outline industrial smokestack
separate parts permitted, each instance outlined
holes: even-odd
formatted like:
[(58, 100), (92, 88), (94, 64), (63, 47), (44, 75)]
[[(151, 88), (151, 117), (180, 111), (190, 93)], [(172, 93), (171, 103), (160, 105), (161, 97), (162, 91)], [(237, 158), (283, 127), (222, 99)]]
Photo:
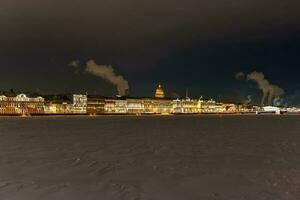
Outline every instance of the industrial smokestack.
[(128, 81), (123, 78), (123, 76), (117, 75), (116, 75), (112, 66), (108, 65), (97, 65), (95, 61), (94, 60), (90, 60), (86, 62), (86, 66), (87, 65), (85, 70), (90, 73), (94, 75), (102, 78), (108, 81), (117, 87), (118, 93), (119, 95), (124, 96), (129, 89), (129, 86)]
[(264, 75), (263, 73), (254, 71), (254, 72), (251, 73), (247, 75), (247, 80), (250, 80), (256, 82), (263, 93), (263, 98), (262, 96), (261, 104), (263, 105), (266, 101), (267, 100), (269, 105), (273, 104), (273, 100), (276, 98), (278, 98), (284, 94), (285, 93), (283, 89), (275, 85), (270, 84), (268, 80), (266, 80)]

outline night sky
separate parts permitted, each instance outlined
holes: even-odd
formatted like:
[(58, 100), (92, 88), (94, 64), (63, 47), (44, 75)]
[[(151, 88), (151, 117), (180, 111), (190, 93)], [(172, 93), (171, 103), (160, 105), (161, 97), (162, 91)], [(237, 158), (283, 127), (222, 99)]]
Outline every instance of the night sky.
[[(270, 83), (278, 85), (285, 90), (285, 97), (295, 103), (300, 102), (300, 58), (300, 0), (187, 0), (183, 1), (173, 0), (152, 1), (148, 0), (42, 0), (1, 0), (0, 5), (0, 89), (4, 90), (35, 91), (43, 93), (86, 92), (93, 94), (112, 95), (116, 94), (116, 88), (107, 81), (82, 70), (88, 60), (93, 59), (99, 64), (112, 65), (116, 73), (123, 76), (129, 83), (131, 96), (152, 96), (157, 84), (161, 83), (170, 97), (176, 94), (183, 97), (188, 87), (191, 97), (215, 98), (216, 100), (242, 102), (251, 94), (255, 103), (259, 101), (261, 93), (255, 83), (244, 80), (236, 80), (234, 76), (237, 72), (249, 73), (253, 71), (263, 72)], [(68, 64), (73, 60), (80, 61), (79, 67), (73, 67)]]

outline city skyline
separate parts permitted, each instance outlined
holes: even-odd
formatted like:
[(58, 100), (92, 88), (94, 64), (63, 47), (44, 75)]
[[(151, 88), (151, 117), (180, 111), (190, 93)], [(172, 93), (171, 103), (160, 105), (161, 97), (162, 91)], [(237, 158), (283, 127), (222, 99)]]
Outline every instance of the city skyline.
[(29, 200), (201, 200), (300, 200), (300, 123), (300, 58), (300, 0), (78, 0), (0, 0), (0, 199)]

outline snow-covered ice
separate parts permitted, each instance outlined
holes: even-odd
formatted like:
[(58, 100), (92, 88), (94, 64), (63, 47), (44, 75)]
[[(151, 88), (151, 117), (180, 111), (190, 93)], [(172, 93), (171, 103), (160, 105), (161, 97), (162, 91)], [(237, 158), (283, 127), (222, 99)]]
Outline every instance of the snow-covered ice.
[(182, 200), (300, 200), (300, 116), (246, 116), (110, 116), (88, 117), (41, 117), (19, 118), (0, 118), (0, 200)]

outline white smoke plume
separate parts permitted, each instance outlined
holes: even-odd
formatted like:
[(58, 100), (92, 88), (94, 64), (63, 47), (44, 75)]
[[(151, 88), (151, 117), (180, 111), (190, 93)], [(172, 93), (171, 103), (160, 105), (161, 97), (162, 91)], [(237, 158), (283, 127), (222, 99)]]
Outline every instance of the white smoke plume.
[(254, 72), (251, 73), (247, 75), (247, 80), (250, 80), (256, 82), (263, 93), (263, 96), (261, 102), (262, 106), (266, 102), (266, 100), (269, 105), (273, 104), (273, 100), (280, 97), (281, 96), (285, 93), (283, 89), (275, 85), (270, 84), (268, 80), (266, 80), (264, 75), (263, 73), (254, 71)]
[(273, 104), (276, 106), (289, 107), (294, 107), (292, 106), (300, 107), (300, 91), (298, 90), (296, 91), (292, 94), (287, 95), (283, 98), (276, 98), (273, 100)]
[(250, 104), (252, 100), (252, 96), (250, 95), (248, 95), (247, 98), (248, 99), (244, 101), (244, 104)]
[(114, 70), (112, 66), (108, 65), (98, 65), (94, 60), (90, 60), (86, 62), (86, 71), (94, 75), (102, 78), (108, 81), (117, 87), (118, 93), (118, 94), (122, 96), (126, 95), (127, 91), (128, 91), (129, 87), (128, 81), (123, 78), (123, 76), (117, 75), (116, 75)]

